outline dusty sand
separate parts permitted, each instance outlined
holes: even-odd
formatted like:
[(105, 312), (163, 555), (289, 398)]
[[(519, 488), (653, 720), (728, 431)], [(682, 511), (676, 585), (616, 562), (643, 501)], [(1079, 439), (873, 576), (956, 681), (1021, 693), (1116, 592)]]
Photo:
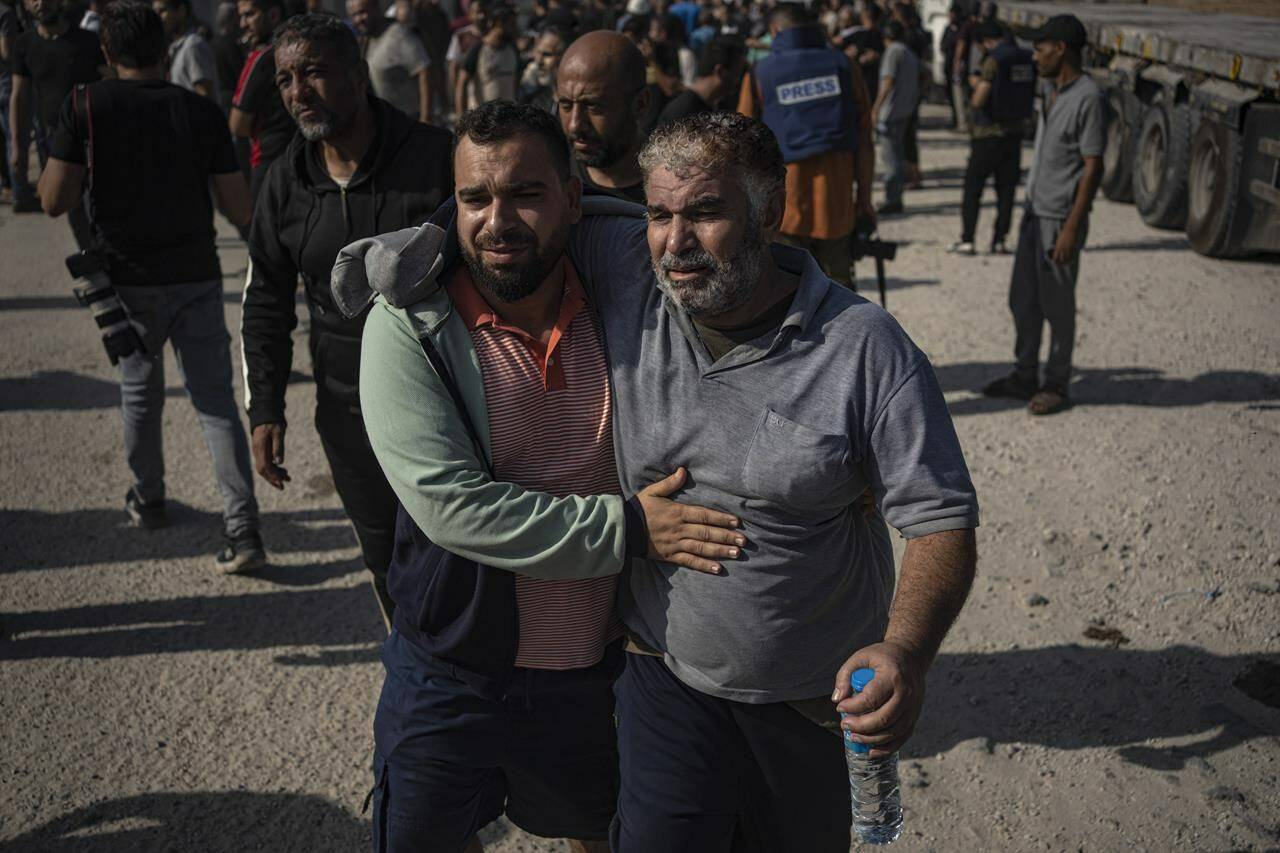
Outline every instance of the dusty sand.
[[(907, 194), (911, 216), (884, 224), (883, 234), (905, 242), (891, 273), (888, 307), (932, 358), (952, 409), (982, 501), (980, 580), (930, 676), (927, 708), (903, 761), (906, 830), (898, 850), (1262, 850), (1280, 848), (1280, 668), (1280, 625), (1280, 268), (1272, 262), (1219, 262), (1193, 255), (1180, 234), (1145, 228), (1132, 207), (1098, 202), (1082, 267), (1075, 409), (1050, 419), (1030, 419), (1018, 405), (984, 399), (974, 391), (1006, 368), (1013, 336), (1005, 301), (1011, 258), (956, 258), (942, 251), (956, 235), (965, 141), (939, 129), (922, 134), (928, 189)], [(287, 450), (293, 482), (282, 495), (258, 483), (273, 566), (255, 577), (223, 578), (212, 572), (209, 558), (219, 545), (218, 500), (200, 434), (170, 355), (165, 430), (174, 526), (151, 534), (126, 528), (121, 505), (128, 482), (121, 449), (117, 386), (86, 312), (74, 304), (61, 260), (72, 247), (66, 224), (0, 209), (0, 685), (0, 851), (346, 851), (366, 849), (368, 825), (358, 812), (369, 785), (370, 720), (382, 676), (377, 657), (381, 626), (310, 421), (314, 394), (300, 328)], [(229, 328), (237, 328), (244, 254), (229, 234), (222, 240)], [(500, 824), (484, 833), (493, 851), (559, 850)], [(1120, 645), (1083, 636), (1089, 628), (1120, 631)], [(978, 233), (987, 242), (994, 212), (988, 204)]]

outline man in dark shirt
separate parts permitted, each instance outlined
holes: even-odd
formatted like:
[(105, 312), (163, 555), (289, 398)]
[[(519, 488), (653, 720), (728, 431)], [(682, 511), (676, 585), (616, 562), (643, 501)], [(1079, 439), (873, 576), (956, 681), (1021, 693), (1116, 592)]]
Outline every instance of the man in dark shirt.
[(329, 277), (340, 249), (359, 239), (422, 224), (453, 191), (450, 135), (442, 129), (416, 121), (370, 94), (367, 66), (361, 61), (355, 35), (341, 20), (325, 13), (293, 17), (277, 30), (274, 40), (276, 76), (274, 83), (300, 132), (269, 170), (255, 209), (249, 240), (252, 273), (245, 292), (241, 330), (254, 461), (258, 473), (277, 490), (290, 480), (284, 467), (285, 399), (293, 357), (292, 333), (297, 324), (296, 289), (301, 276), (310, 317), (309, 345), (316, 388), (315, 424), (340, 499), (353, 524), (383, 612), (389, 624), (392, 606), (386, 591), (386, 575), (392, 556), (397, 502), (370, 447), (359, 407), (358, 367), (365, 312), (348, 321), (335, 307)]
[(857, 64), (862, 73), (869, 97), (873, 102), (878, 94), (880, 58), (886, 49), (880, 27), (883, 12), (878, 5), (866, 3), (861, 12), (861, 26), (843, 34), (839, 45)]
[(268, 167), (283, 151), (295, 133), (294, 124), (283, 104), (275, 83), (276, 69), (271, 42), (272, 34), (284, 19), (286, 14), (283, 0), (238, 0), (237, 5), (244, 37), (253, 47), (246, 60), (238, 82), (229, 118), (229, 125), (233, 135), (250, 139), (251, 195), (256, 202)]
[(14, 44), (23, 31), (15, 8), (2, 0), (0, 0), (0, 201), (10, 201), (14, 183), (10, 169), (8, 152), (10, 144), (9, 105), (12, 88), (11, 65)]
[(178, 357), (184, 384), (197, 411), (222, 494), (227, 545), (215, 561), (222, 572), (247, 571), (264, 563), (247, 441), (234, 398), (229, 343), (224, 314), (221, 271), (215, 247), (210, 186), (222, 212), (235, 224), (249, 219), (248, 194), (220, 111), (214, 102), (165, 81), (166, 40), (159, 16), (148, 6), (133, 0), (122, 0), (107, 7), (101, 21), (101, 41), (116, 78), (76, 87), (62, 107), (38, 191), (45, 211), (54, 216), (77, 208), (87, 186), (94, 248), (146, 348), (120, 359), (125, 447), (134, 482), (126, 496), (126, 510), (137, 526), (152, 528), (166, 524), (162, 423), (164, 401), (163, 346), (171, 340)]
[(574, 173), (582, 180), (585, 192), (603, 193), (638, 203), (644, 203), (644, 191), (638, 156), (643, 141), (639, 126), (640, 117), (648, 110), (650, 93), (646, 85), (646, 62), (638, 48), (623, 34), (597, 31), (582, 36), (565, 52), (557, 77), (557, 99), (560, 121), (571, 146)]
[(737, 38), (717, 37), (707, 45), (698, 61), (698, 75), (690, 86), (666, 105), (660, 115), (657, 124), (658, 128), (688, 116), (732, 107), (726, 101), (731, 98), (736, 99), (746, 67), (746, 48)]
[[(22, 34), (13, 45), (12, 92), (9, 103), (11, 140), (10, 159), (14, 181), (14, 210), (19, 213), (40, 211), (40, 203), (27, 180), (33, 115), (37, 151), (42, 169), (48, 157), (48, 136), (56, 125), (63, 101), (74, 85), (98, 80), (104, 62), (96, 35), (72, 26), (64, 0), (28, 0), (27, 6), (36, 26)], [(90, 237), (84, 211), (77, 209), (69, 218), (78, 246), (87, 249)]]

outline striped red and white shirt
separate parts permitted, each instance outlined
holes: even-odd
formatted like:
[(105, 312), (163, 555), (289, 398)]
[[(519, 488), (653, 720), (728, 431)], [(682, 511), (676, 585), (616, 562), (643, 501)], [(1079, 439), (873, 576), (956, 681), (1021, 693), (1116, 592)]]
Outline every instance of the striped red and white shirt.
[[(547, 345), (520, 329), (504, 323), (478, 291), (465, 265), (460, 265), (447, 284), (448, 293), (469, 330), (484, 379), (495, 478), (556, 496), (620, 493), (612, 437), (612, 400), (600, 325), (571, 263), (564, 259), (565, 285), (558, 317)], [(515, 665), (529, 668), (559, 670), (587, 667), (600, 661), (606, 645), (623, 634), (614, 610), (617, 576), (579, 580), (546, 580), (517, 575), (515, 581), (520, 634)]]

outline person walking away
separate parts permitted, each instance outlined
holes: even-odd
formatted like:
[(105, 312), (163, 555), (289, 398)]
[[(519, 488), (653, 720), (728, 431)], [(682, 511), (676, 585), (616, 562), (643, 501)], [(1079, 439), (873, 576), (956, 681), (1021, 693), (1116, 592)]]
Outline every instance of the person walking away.
[(878, 211), (881, 216), (903, 213), (902, 196), (907, 177), (906, 144), (906, 132), (908, 122), (917, 109), (919, 98), (919, 66), (915, 56), (903, 41), (905, 31), (900, 22), (892, 20), (885, 24), (883, 32), (886, 48), (881, 64), (879, 93), (871, 110), (877, 121), (877, 130), (881, 143), (881, 155), (885, 175), (884, 179), (885, 199)]
[(155, 0), (153, 8), (160, 17), (169, 43), (169, 81), (179, 86), (220, 104), (221, 94), (215, 57), (211, 46), (201, 33), (191, 10), (190, 0)]
[(894, 7), (895, 19), (904, 27), (904, 41), (916, 59), (918, 72), (917, 101), (904, 130), (904, 156), (906, 163), (907, 189), (923, 189), (918, 140), (919, 122), (919, 110), (931, 76), (929, 69), (931, 53), (930, 34), (923, 29), (919, 16), (914, 7), (906, 3), (896, 3)]
[(1019, 47), (996, 21), (983, 21), (976, 30), (988, 52), (980, 67), (980, 73), (971, 80), (971, 147), (964, 179), (962, 209), (962, 228), (960, 240), (948, 247), (948, 252), (976, 255), (975, 236), (982, 192), (987, 179), (993, 176), (997, 198), (997, 214), (990, 246), (990, 254), (1009, 254), (1006, 241), (1011, 222), (1015, 191), (1020, 175), (1020, 163), (1023, 129), (1034, 108), (1036, 69), (1032, 53)]
[(698, 61), (698, 75), (689, 87), (667, 103), (660, 114), (657, 123), (658, 128), (692, 115), (731, 108), (736, 102), (746, 68), (746, 47), (739, 39), (728, 37), (718, 37), (707, 45)]
[[(949, 58), (951, 74), (952, 101), (958, 105), (969, 105), (971, 94), (968, 84), (970, 75), (972, 49), (977, 41), (976, 28), (979, 22), (979, 7), (978, 0), (961, 0), (962, 9), (953, 51)], [(970, 133), (970, 110), (957, 106), (957, 131), (966, 135)]]
[[(1106, 129), (1105, 97), (1093, 79), (1082, 71), (1082, 52), (1087, 40), (1085, 28), (1075, 16), (1054, 16), (1031, 35), (1038, 74), (1048, 83), (1042, 90), (1043, 104), (1026, 191), (1027, 205), (1023, 215), (1010, 286), (1009, 304), (1015, 325), (1015, 365), (1013, 373), (984, 387), (986, 395), (1028, 400), (1028, 411), (1035, 416), (1059, 412), (1070, 405), (1068, 389), (1074, 346), (1079, 257), (1088, 233), (1088, 214), (1101, 179)], [(1050, 327), (1050, 344), (1042, 382), (1039, 378), (1039, 353), (1045, 321)]]
[(325, 14), (311, 14), (287, 20), (273, 38), (280, 95), (299, 131), (283, 155), (270, 166), (248, 235), (251, 272), (244, 296), (241, 338), (245, 366), (246, 398), (256, 471), (275, 489), (284, 489), (290, 478), (285, 464), (286, 393), (293, 364), (292, 333), (297, 324), (295, 293), (301, 276), (310, 323), (308, 339), (316, 390), (315, 424), (339, 498), (353, 525), (385, 619), (389, 620), (393, 609), (386, 591), (386, 572), (391, 561), (397, 502), (370, 448), (360, 412), (358, 377), (360, 341), (365, 315), (346, 320), (335, 306), (328, 281), (339, 249), (357, 239), (421, 224), (453, 190), (449, 132), (418, 122), (369, 93), (368, 71), (353, 33), (339, 18)]
[(165, 35), (159, 16), (146, 4), (125, 0), (108, 5), (101, 21), (102, 46), (116, 78), (77, 86), (62, 107), (39, 190), (44, 210), (54, 217), (77, 207), (87, 187), (92, 213), (93, 253), (102, 263), (146, 349), (119, 359), (125, 451), (133, 481), (124, 504), (132, 523), (149, 530), (167, 524), (161, 418), (164, 404), (163, 346), (172, 343), (187, 392), (197, 412), (222, 497), (226, 545), (214, 562), (225, 573), (249, 571), (265, 563), (247, 443), (232, 389), (232, 368), (209, 187), (221, 210), (235, 225), (249, 222), (249, 193), (238, 168), (223, 116), (214, 102), (164, 81)]
[(637, 203), (644, 203), (643, 183), (638, 161), (638, 153), (643, 141), (639, 122), (649, 108), (650, 91), (646, 86), (646, 64), (643, 55), (625, 35), (597, 30), (582, 36), (571, 45), (562, 59), (556, 83), (560, 123), (570, 144), (574, 174), (583, 182), (585, 192), (610, 195)]
[(236, 0), (244, 40), (251, 46), (238, 80), (228, 122), (233, 136), (250, 140), (250, 192), (255, 205), (269, 166), (284, 150), (295, 132), (295, 127), (282, 102), (276, 82), (276, 67), (271, 42), (272, 36), (286, 16), (284, 0)]
[(871, 136), (872, 114), (859, 66), (842, 52), (831, 47), (823, 32), (801, 5), (788, 2), (775, 7), (770, 19), (771, 54), (756, 65), (743, 84), (737, 112), (761, 119), (777, 137), (786, 167), (786, 203), (778, 239), (809, 251), (830, 278), (851, 289), (854, 283), (851, 239), (855, 228), (874, 231), (876, 217), (871, 205), (871, 186), (874, 174), (874, 143)]
[(514, 11), (504, 3), (487, 10), (487, 29), (480, 40), (470, 51), (461, 64), (455, 85), (455, 96), (460, 110), (471, 109), (493, 100), (514, 100), (518, 89), (520, 57), (515, 45), (516, 33), (516, 19)]
[(414, 120), (429, 121), (432, 107), (432, 96), (430, 76), (430, 60), (421, 41), (412, 29), (396, 20), (389, 20), (381, 12), (378, 0), (347, 0), (348, 14), (362, 46), (363, 57), (369, 68), (370, 84), (374, 95), (387, 102)]
[(951, 81), (956, 46), (963, 18), (963, 10), (960, 2), (952, 2), (948, 8), (948, 23), (941, 37), (939, 45), (945, 92), (951, 114), (951, 129), (958, 130), (960, 119), (959, 113), (968, 109), (967, 104), (957, 101), (955, 88)]
[[(98, 80), (105, 65), (97, 35), (75, 27), (71, 22), (66, 0), (26, 0), (26, 9), (36, 24), (16, 39), (13, 47), (12, 90), (8, 104), (11, 145), (8, 152), (14, 187), (14, 213), (40, 212), (42, 206), (34, 188), (29, 182), (29, 150), (33, 132), (40, 166), (43, 170), (49, 156), (48, 140), (57, 124), (63, 102), (74, 86)], [(76, 206), (68, 211), (68, 220), (77, 245), (82, 250), (91, 247), (92, 237), (84, 207)]]

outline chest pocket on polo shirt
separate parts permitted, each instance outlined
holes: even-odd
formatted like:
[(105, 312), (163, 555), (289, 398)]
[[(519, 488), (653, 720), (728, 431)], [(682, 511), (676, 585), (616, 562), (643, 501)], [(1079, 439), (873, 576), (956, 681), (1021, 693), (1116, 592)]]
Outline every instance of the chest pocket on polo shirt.
[(777, 504), (782, 508), (815, 509), (847, 505), (861, 488), (850, 480), (863, 480), (858, 459), (853, 457), (847, 435), (826, 433), (799, 423), (766, 408), (759, 419), (743, 465), (742, 478), (746, 492)]

